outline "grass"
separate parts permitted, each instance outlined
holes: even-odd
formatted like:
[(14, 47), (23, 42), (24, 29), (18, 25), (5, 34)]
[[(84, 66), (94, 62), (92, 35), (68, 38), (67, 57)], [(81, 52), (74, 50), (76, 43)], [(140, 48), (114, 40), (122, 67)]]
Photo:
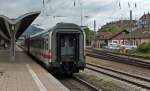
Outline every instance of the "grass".
[(103, 90), (101, 91), (127, 91), (125, 89), (118, 86), (113, 82), (111, 81), (109, 81), (95, 75), (88, 74), (84, 72), (80, 72), (80, 73), (74, 75), (78, 77), (79, 77), (79, 78), (84, 80), (88, 82), (101, 89)]
[(101, 61), (97, 61), (100, 60), (100, 59), (95, 58), (87, 56), (86, 57), (86, 62), (89, 63), (97, 64), (101, 64)]

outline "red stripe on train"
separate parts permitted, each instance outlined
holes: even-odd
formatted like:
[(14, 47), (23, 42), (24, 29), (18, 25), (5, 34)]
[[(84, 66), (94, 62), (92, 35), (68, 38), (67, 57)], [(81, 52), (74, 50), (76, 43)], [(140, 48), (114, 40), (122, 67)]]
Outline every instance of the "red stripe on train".
[(38, 53), (40, 56), (46, 59), (52, 59), (52, 57), (51, 53), (45, 54), (47, 53)]

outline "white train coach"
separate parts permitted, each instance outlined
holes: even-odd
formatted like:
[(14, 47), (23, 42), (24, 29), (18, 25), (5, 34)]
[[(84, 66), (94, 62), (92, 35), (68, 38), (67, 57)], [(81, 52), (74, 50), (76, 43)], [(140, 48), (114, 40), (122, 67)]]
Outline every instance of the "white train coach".
[[(58, 24), (50, 29), (37, 33), (31, 36), (25, 41), (26, 48), (30, 54), (43, 63), (44, 63), (47, 68), (53, 73), (65, 73), (70, 74), (79, 72), (79, 70), (83, 70), (85, 67), (85, 34), (84, 32), (78, 25), (70, 23), (58, 23)], [(38, 27), (37, 29), (39, 29)]]

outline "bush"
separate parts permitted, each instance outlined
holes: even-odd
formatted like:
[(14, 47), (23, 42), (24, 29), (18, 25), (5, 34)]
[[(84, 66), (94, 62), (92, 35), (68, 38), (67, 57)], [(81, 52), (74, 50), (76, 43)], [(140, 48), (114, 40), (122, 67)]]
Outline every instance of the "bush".
[(147, 43), (145, 42), (143, 43), (140, 45), (139, 44), (138, 50), (139, 52), (146, 53), (150, 53), (150, 42)]
[(101, 48), (105, 48), (103, 47), (108, 45), (105, 43), (101, 43), (100, 46)]

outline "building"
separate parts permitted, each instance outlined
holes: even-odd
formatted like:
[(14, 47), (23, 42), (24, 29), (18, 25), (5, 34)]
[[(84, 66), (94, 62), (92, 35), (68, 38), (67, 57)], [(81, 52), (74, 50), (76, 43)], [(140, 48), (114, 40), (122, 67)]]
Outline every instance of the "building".
[(147, 30), (147, 28), (139, 28), (141, 29), (137, 29), (136, 31), (133, 31), (125, 36), (123, 40), (127, 43), (131, 43), (131, 45), (135, 45), (138, 46), (143, 43), (146, 42), (150, 42), (150, 30)]
[(97, 48), (101, 47), (102, 44), (109, 45), (111, 43), (117, 43), (119, 45), (123, 45), (124, 44), (124, 40), (123, 40), (125, 36), (129, 33), (127, 30), (117, 30), (119, 31), (111, 32), (101, 32), (103, 31), (99, 32), (98, 33), (96, 36), (96, 47), (99, 47)]
[(141, 22), (143, 28), (150, 28), (150, 13), (146, 14), (145, 14), (140, 18), (140, 22)]
[(141, 44), (145, 42), (149, 42), (150, 40), (150, 13), (146, 13), (148, 14), (144, 14), (139, 20), (139, 23), (137, 28), (133, 31), (127, 35), (126, 34), (125, 39), (123, 39), (125, 43), (127, 43), (133, 45), (139, 46)]
[(110, 43), (117, 43), (118, 45), (122, 45), (127, 44), (139, 46), (141, 44), (145, 42), (150, 42), (150, 13), (146, 13), (148, 14), (144, 14), (138, 21), (133, 20), (132, 32), (131, 30), (130, 34), (127, 30), (123, 30), (123, 29), (118, 31), (106, 32), (106, 29), (112, 28), (114, 27), (109, 27), (113, 24), (120, 25), (118, 26), (124, 25), (122, 26), (127, 25), (131, 24), (130, 23), (130, 20), (125, 20), (115, 21), (105, 24), (107, 25), (102, 26), (101, 30), (100, 28), (96, 37), (96, 46), (99, 47), (102, 45), (100, 44), (104, 44), (108, 45)]

